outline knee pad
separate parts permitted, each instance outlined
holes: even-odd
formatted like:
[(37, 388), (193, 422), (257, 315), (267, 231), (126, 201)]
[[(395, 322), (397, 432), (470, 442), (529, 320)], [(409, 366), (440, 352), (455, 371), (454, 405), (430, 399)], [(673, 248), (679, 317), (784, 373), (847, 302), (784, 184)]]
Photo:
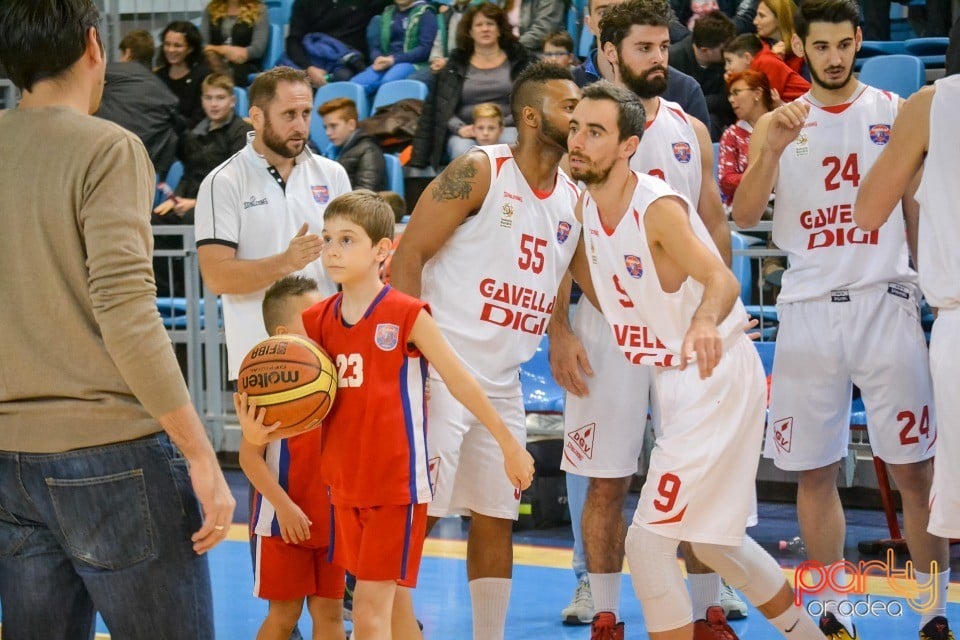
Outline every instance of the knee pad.
[(635, 525), (631, 525), (626, 536), (625, 549), (635, 593), (641, 602), (647, 629), (651, 632), (661, 632), (676, 629), (692, 622), (690, 598), (684, 582), (677, 558), (678, 540), (667, 538)]
[(739, 547), (702, 543), (693, 543), (692, 547), (697, 557), (717, 572), (733, 587), (741, 591), (751, 603), (757, 606), (770, 601), (783, 587), (785, 579), (781, 569), (775, 560), (749, 536), (744, 536), (744, 541)]

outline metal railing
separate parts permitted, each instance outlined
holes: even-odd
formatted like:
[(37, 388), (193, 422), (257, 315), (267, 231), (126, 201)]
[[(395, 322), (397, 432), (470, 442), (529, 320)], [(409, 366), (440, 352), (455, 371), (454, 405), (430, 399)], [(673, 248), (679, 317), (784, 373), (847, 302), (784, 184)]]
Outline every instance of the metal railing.
[(159, 40), (159, 35), (166, 25), (175, 20), (194, 20), (200, 17), (204, 8), (208, 4), (208, 0), (95, 0), (104, 19), (101, 28), (101, 38), (110, 61), (118, 61), (120, 53), (118, 47), (123, 35), (131, 30), (142, 29), (149, 31)]

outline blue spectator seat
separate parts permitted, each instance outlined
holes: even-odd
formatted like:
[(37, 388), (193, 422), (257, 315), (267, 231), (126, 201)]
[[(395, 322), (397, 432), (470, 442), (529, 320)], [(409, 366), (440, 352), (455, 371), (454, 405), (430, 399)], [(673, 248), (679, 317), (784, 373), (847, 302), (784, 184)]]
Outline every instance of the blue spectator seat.
[(283, 26), (271, 22), (270, 29), (270, 36), (266, 53), (263, 62), (263, 66), (264, 70), (274, 68), (284, 52), (284, 47)]
[(731, 247), (734, 252), (731, 268), (741, 286), (740, 297), (749, 316), (761, 321), (760, 329), (763, 340), (772, 339), (776, 331), (776, 324), (778, 320), (775, 307), (771, 305), (752, 305), (751, 300), (753, 288), (753, 281), (750, 257), (735, 252), (749, 249), (752, 245), (761, 244), (762, 240), (731, 231)]
[(403, 169), (399, 159), (395, 154), (385, 154), (386, 180), (387, 190), (397, 192), (400, 196), (405, 198), (405, 191)]
[(335, 98), (343, 97), (352, 99), (356, 103), (359, 121), (369, 116), (367, 97), (364, 89), (359, 85), (349, 82), (331, 82), (319, 88), (314, 97), (314, 111), (311, 119), (310, 138), (314, 145), (322, 154), (327, 155), (330, 146), (330, 142), (326, 135), (322, 119), (316, 110), (322, 104)]
[(369, 112), (374, 115), (379, 107), (386, 106), (407, 98), (425, 100), (428, 92), (428, 88), (426, 84), (417, 80), (405, 79), (385, 83), (378, 90), (374, 98)]
[(923, 63), (916, 56), (895, 54), (870, 58), (865, 61), (859, 75), (860, 81), (879, 89), (891, 91), (906, 99), (925, 84), (926, 75)]
[(580, 33), (581, 23), (580, 19), (582, 14), (578, 11), (577, 7), (571, 4), (567, 11), (565, 27), (567, 32), (569, 33), (574, 43), (578, 42)]
[(773, 358), (774, 360), (776, 343), (775, 341), (755, 341), (754, 343), (759, 355), (764, 369), (764, 373), (768, 376), (772, 374)]
[(943, 37), (928, 37), (926, 38), (915, 38), (907, 40), (903, 43), (907, 54), (917, 56), (923, 63), (926, 68), (943, 68), (945, 65), (945, 56), (947, 48), (949, 44), (949, 38)]
[(236, 115), (241, 118), (246, 118), (249, 114), (249, 102), (247, 90), (241, 87), (234, 87), (234, 94), (236, 99), (235, 110)]
[(564, 391), (556, 382), (552, 375), (548, 357), (549, 349), (549, 340), (545, 333), (533, 357), (527, 362), (520, 366), (520, 378), (525, 411), (531, 413), (562, 414), (564, 402)]
[(866, 59), (881, 56), (895, 54), (903, 54), (907, 53), (905, 46), (903, 41), (868, 41), (864, 40), (862, 44), (861, 48), (857, 55), (854, 65), (855, 70), (859, 70), (862, 66)]
[[(579, 39), (574, 41), (577, 42), (576, 54), (579, 58), (586, 59), (589, 55), (594, 45), (595, 37), (593, 33), (586, 27), (584, 21), (584, 26), (579, 35)], [(582, 16), (586, 16), (585, 10)]]
[(271, 23), (280, 26), (282, 31), (289, 23), (294, 0), (265, 0), (265, 4), (267, 8), (269, 19)]

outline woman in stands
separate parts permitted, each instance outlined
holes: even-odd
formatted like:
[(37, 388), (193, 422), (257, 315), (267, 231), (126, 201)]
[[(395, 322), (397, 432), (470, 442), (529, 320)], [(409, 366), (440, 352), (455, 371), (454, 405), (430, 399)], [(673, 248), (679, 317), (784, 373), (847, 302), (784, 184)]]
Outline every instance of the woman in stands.
[(451, 52), (446, 64), (432, 79), (430, 91), (425, 101), (414, 139), (412, 157), (408, 165), (419, 168), (433, 167), (437, 169), (449, 159), (459, 156), (476, 143), (473, 128), (473, 108), (480, 103), (496, 103), (505, 115), (505, 128), (499, 142), (506, 143), (515, 141), (517, 133), (510, 113), (509, 98), (513, 80), (533, 59), (514, 34), (503, 9), (493, 3), (484, 3), (470, 8), (459, 23), (457, 29), (457, 47)]
[(167, 25), (161, 35), (162, 48), (158, 57), (158, 67), (154, 72), (171, 90), (179, 98), (179, 111), (185, 120), (188, 127), (192, 128), (202, 120), (204, 116), (202, 105), (202, 81), (210, 71), (203, 61), (202, 45), (200, 31), (192, 23), (185, 21), (176, 21)]
[(202, 14), (201, 34), (206, 45), (203, 50), (208, 64), (213, 71), (231, 73), (236, 86), (247, 87), (249, 74), (261, 71), (270, 36), (270, 25), (266, 8), (261, 0), (211, 0)]
[(807, 78), (809, 77), (804, 68), (804, 59), (794, 54), (791, 44), (792, 37), (794, 33), (793, 25), (796, 6), (793, 0), (763, 0), (758, 3), (755, 17), (753, 22), (761, 39), (770, 46), (772, 51), (796, 72)]

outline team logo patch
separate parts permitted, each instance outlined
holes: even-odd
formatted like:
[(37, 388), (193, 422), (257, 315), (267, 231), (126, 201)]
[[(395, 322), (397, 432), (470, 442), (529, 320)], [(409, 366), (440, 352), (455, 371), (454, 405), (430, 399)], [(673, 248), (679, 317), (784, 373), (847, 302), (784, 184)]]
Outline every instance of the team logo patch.
[(774, 422), (774, 432), (773, 436), (775, 445), (779, 451), (789, 453), (791, 450), (792, 440), (793, 418), (790, 417)]
[(596, 423), (590, 423), (572, 432), (567, 434), (567, 436), (578, 451), (577, 456), (581, 454), (587, 458), (592, 459)]
[(869, 136), (872, 142), (878, 145), (886, 145), (890, 139), (891, 127), (887, 124), (876, 124), (869, 127)]
[(503, 228), (512, 228), (512, 218), (515, 212), (513, 204), (506, 201), (502, 206), (500, 225)]
[(556, 236), (558, 241), (561, 245), (565, 243), (569, 237), (571, 229), (571, 224), (565, 221), (561, 221), (558, 225)]
[(691, 148), (689, 144), (685, 142), (677, 142), (672, 144), (673, 154), (680, 163), (689, 163), (692, 157)]
[(437, 484), (439, 475), (439, 465), (440, 459), (439, 456), (428, 459), (428, 473), (431, 486), (436, 493)]
[(396, 348), (399, 340), (399, 326), (394, 324), (384, 323), (377, 325), (375, 336), (375, 342), (378, 348), (384, 351), (390, 351)]
[(630, 276), (637, 279), (641, 278), (643, 274), (643, 270), (641, 261), (639, 257), (632, 255), (625, 255), (624, 258), (626, 269)]
[(315, 185), (310, 188), (314, 199), (317, 204), (326, 204), (330, 199), (328, 187), (325, 185)]

